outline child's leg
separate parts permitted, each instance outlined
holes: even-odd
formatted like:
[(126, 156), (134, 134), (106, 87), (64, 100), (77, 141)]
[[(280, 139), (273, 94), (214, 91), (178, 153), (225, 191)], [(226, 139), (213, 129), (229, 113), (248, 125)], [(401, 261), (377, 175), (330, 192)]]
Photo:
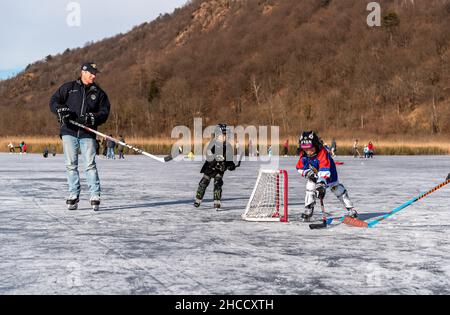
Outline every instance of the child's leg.
[(335, 195), (341, 202), (345, 207), (346, 209), (353, 208), (353, 204), (348, 195), (348, 193), (346, 189), (342, 184), (338, 183), (337, 183), (331, 187), (331, 190)]
[(206, 190), (209, 184), (211, 179), (212, 178), (205, 174), (204, 174), (199, 184), (196, 194), (196, 200), (194, 204), (197, 208), (199, 206), (204, 196)]
[(338, 183), (337, 183), (331, 187), (331, 190), (341, 202), (348, 211), (348, 215), (355, 217), (357, 216), (357, 212), (354, 209), (353, 203), (350, 198), (346, 189), (342, 184)]
[(304, 213), (302, 217), (305, 218), (311, 217), (313, 213), (314, 208), (316, 201), (316, 183), (310, 180), (307, 180), (306, 186), (305, 205), (305, 209)]
[(214, 205), (216, 208), (220, 208), (222, 193), (223, 179), (223, 175), (219, 173), (214, 178)]

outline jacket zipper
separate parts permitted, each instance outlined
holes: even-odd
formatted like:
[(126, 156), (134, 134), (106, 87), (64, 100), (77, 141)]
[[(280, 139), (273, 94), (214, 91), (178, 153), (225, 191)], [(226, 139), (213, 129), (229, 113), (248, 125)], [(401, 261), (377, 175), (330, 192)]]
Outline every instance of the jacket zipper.
[[(83, 97), (81, 110), (79, 118), (80, 117), (83, 115), (84, 104), (85, 102), (85, 87), (83, 83), (83, 94), (82, 98)], [(77, 136), (79, 139), (80, 135), (80, 129), (78, 129)]]

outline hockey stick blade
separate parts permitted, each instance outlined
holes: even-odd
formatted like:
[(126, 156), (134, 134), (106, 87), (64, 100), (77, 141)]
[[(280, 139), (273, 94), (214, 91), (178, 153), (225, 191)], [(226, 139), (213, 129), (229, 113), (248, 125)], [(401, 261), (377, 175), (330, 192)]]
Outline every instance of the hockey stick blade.
[(173, 155), (169, 155), (164, 157), (164, 162), (168, 162), (173, 160), (175, 157)]
[(354, 218), (347, 216), (346, 216), (342, 222), (347, 225), (348, 225), (361, 228), (367, 228), (369, 227), (367, 222), (359, 220), (359, 219)]
[(310, 229), (319, 229), (326, 228), (327, 226), (327, 224), (325, 220), (324, 222), (316, 224), (311, 224), (309, 225)]

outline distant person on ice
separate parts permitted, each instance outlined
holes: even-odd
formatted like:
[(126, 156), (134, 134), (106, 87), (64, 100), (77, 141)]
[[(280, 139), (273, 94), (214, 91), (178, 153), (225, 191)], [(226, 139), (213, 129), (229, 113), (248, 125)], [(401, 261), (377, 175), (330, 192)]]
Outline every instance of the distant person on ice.
[(210, 183), (211, 179), (214, 179), (214, 208), (219, 209), (221, 206), (223, 179), (224, 174), (226, 170), (235, 171), (236, 166), (233, 160), (233, 149), (231, 145), (226, 139), (232, 137), (231, 131), (226, 124), (219, 124), (216, 128), (215, 133), (215, 137), (208, 145), (206, 153), (206, 160), (200, 172), (204, 174), (200, 182), (198, 187), (194, 204), (195, 207), (199, 207), (201, 203), (207, 188)]
[[(116, 144), (113, 140), (109, 139), (107, 139), (107, 158), (110, 159), (115, 159), (115, 151)], [(112, 137), (112, 134), (108, 135), (111, 137)]]
[(100, 204), (101, 186), (95, 161), (96, 145), (96, 135), (70, 124), (69, 120), (75, 120), (80, 123), (93, 129), (95, 129), (106, 122), (108, 118), (110, 110), (110, 105), (107, 94), (94, 82), (98, 71), (96, 64), (90, 62), (82, 65), (80, 76), (77, 80), (65, 83), (52, 95), (50, 102), (50, 109), (56, 115), (61, 126), (60, 131), (60, 137), (62, 138), (68, 184), (69, 188), (69, 195), (66, 201), (69, 210), (73, 210), (77, 209), (81, 189), (78, 168), (78, 150), (80, 149), (83, 156), (86, 178), (90, 192), (90, 203), (96, 211)]
[(23, 140), (21, 143), (21, 152), (25, 154), (27, 153), (27, 145)]
[(356, 139), (353, 145), (353, 156), (354, 158), (359, 157), (361, 158), (362, 157), (359, 151), (358, 146), (358, 139)]
[[(118, 144), (118, 151), (119, 159), (124, 159), (124, 156), (125, 146), (121, 144)], [(125, 140), (123, 136), (121, 135), (119, 135), (119, 141), (123, 142), (124, 144), (125, 142)]]
[(287, 157), (289, 148), (289, 139), (286, 139), (285, 143), (284, 141), (284, 156)]
[(18, 146), (20, 153), (20, 154), (25, 153), (26, 153), (26, 146), (24, 142), (25, 141), (23, 141), (19, 143), (19, 148)]
[(337, 171), (334, 161), (328, 151), (323, 147), (319, 137), (314, 131), (304, 131), (300, 138), (300, 146), (301, 150), (299, 160), (296, 166), (297, 170), (307, 181), (306, 185), (305, 208), (302, 219), (309, 222), (313, 214), (317, 198), (322, 199), (325, 197), (326, 189), (330, 188), (331, 190), (341, 202), (348, 211), (347, 215), (356, 218), (358, 213), (354, 208), (353, 204), (348, 195), (347, 191), (343, 185), (339, 183)]
[(371, 141), (368, 144), (368, 158), (373, 158), (374, 152), (374, 147)]
[(365, 145), (363, 150), (364, 154), (365, 159), (366, 158), (369, 158), (369, 150), (367, 145)]
[(11, 141), (8, 145), (9, 151), (11, 153), (15, 153), (14, 146)]

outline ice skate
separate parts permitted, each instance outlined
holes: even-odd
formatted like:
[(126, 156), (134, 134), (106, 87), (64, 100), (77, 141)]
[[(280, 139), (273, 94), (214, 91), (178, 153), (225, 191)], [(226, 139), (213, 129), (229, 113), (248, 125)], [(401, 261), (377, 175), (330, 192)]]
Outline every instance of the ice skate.
[(70, 210), (77, 210), (78, 206), (79, 198), (76, 196), (69, 196), (69, 198), (67, 198), (66, 203), (69, 211)]
[(310, 222), (313, 215), (314, 209), (315, 208), (306, 208), (304, 213), (302, 213), (301, 217), (303, 222)]
[(347, 216), (353, 218), (357, 218), (358, 216), (358, 215), (357, 211), (353, 208), (348, 208), (347, 211), (348, 211)]
[(221, 207), (221, 201), (219, 200), (214, 200), (214, 209), (215, 207), (216, 211), (220, 211), (219, 210)]
[(198, 208), (200, 205), (202, 201), (202, 200), (197, 198), (194, 203), (194, 207)]
[(98, 211), (99, 210), (100, 200), (100, 196), (93, 196), (93, 198), (92, 196), (90, 200), (91, 206), (92, 206), (94, 211)]

